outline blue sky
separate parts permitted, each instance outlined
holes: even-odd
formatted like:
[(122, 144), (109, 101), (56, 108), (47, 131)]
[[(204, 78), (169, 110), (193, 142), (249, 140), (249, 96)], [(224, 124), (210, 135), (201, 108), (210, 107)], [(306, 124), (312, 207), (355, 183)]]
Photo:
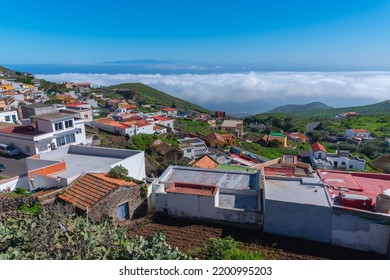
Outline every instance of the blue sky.
[(1, 4), (0, 29), (1, 33), (0, 54), (0, 64), (53, 63), (98, 63), (108, 61), (152, 58), (161, 60), (169, 58), (178, 61), (190, 61), (214, 64), (251, 64), (281, 66), (341, 66), (356, 70), (370, 68), (390, 68), (390, 2), (381, 0), (361, 1), (357, 0), (281, 1), (283, 0), (209, 1), (200, 0), (194, 1), (171, 0), (159, 1), (133, 0), (91, 1), (75, 0), (59, 1), (23, 1), (3, 0)]

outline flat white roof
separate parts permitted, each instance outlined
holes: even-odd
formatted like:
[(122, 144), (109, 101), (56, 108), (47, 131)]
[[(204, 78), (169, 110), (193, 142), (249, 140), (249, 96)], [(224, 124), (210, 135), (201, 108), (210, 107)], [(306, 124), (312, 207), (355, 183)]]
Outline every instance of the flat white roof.
[(327, 207), (331, 206), (329, 199), (327, 195), (325, 187), (315, 182), (319, 180), (314, 179), (311, 181), (305, 180), (291, 179), (265, 179), (265, 184), (264, 188), (265, 200), (271, 200), (280, 201), (303, 204), (307, 204)]

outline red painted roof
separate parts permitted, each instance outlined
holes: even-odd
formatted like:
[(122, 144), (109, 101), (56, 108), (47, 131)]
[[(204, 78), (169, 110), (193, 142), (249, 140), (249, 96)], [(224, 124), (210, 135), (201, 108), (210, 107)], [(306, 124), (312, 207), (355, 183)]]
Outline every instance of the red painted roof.
[(177, 110), (171, 107), (166, 107), (161, 110), (163, 111), (175, 111)]
[(172, 119), (161, 116), (154, 116), (153, 118), (154, 120), (163, 121), (168, 121), (172, 120)]
[(319, 170), (318, 173), (321, 178), (326, 185), (328, 185), (328, 192), (333, 201), (337, 203), (337, 199), (334, 199), (339, 196), (340, 191), (345, 192), (349, 194), (362, 195), (372, 199), (372, 207), (375, 204), (377, 195), (383, 193), (385, 190), (390, 189), (390, 174), (367, 173), (361, 172), (330, 171)]
[(90, 208), (108, 194), (117, 188), (121, 186), (127, 187), (137, 185), (133, 182), (128, 182), (123, 180), (119, 180), (107, 177), (105, 174), (95, 173), (87, 174), (76, 180), (63, 194), (59, 195), (59, 198), (83, 210), (87, 210), (87, 208)]
[(369, 132), (365, 129), (352, 129), (353, 132), (358, 133), (367, 133)]
[(167, 193), (172, 193), (187, 194), (205, 196), (215, 196), (216, 193), (219, 187), (210, 185), (195, 184), (187, 183), (175, 182), (168, 188)]
[(321, 144), (318, 142), (316, 142), (310, 145), (313, 152), (316, 152), (321, 150), (322, 151), (327, 152), (325, 147)]

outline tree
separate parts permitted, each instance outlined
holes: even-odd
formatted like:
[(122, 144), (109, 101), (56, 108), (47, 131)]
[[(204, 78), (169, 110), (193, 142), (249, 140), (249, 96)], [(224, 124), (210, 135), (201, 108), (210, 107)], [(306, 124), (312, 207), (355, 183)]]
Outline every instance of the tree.
[(274, 139), (268, 142), (268, 146), (271, 147), (277, 148), (281, 146), (281, 143), (276, 139)]

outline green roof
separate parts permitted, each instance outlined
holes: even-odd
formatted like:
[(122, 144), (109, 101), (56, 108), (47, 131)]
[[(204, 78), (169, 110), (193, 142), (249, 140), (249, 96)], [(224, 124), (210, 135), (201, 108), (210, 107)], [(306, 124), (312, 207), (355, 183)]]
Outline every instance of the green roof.
[(244, 171), (250, 171), (254, 172), (257, 170), (248, 167), (233, 165), (223, 164), (219, 164), (216, 169), (223, 170), (227, 170)]
[(270, 136), (280, 137), (284, 137), (286, 136), (282, 133), (276, 132), (272, 132), (271, 131)]

